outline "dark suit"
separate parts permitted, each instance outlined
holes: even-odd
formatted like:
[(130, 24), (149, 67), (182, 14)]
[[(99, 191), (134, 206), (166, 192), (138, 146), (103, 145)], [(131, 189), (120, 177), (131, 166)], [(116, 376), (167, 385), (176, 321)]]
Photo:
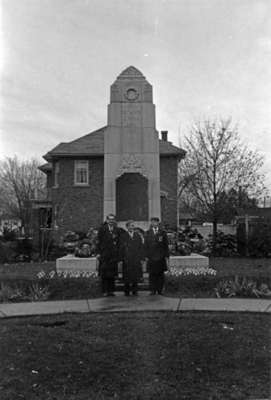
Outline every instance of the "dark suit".
[(144, 258), (144, 248), (142, 239), (138, 233), (134, 232), (132, 238), (128, 232), (124, 232), (121, 236), (121, 256), (123, 263), (123, 270), (124, 290), (127, 295), (131, 289), (133, 293), (137, 292), (137, 286), (138, 282), (142, 275), (142, 269), (141, 262)]
[(169, 258), (169, 253), (168, 240), (166, 232), (159, 228), (157, 233), (155, 235), (153, 228), (150, 228), (145, 235), (145, 255), (148, 259), (148, 268), (149, 276), (150, 290), (155, 293), (156, 292), (161, 293), (164, 285), (164, 272), (167, 268), (166, 258)]
[(120, 245), (120, 229), (115, 226), (111, 233), (107, 223), (104, 223), (98, 232), (97, 243), (97, 250), (100, 255), (99, 272), (102, 282), (102, 289), (104, 293), (112, 293), (114, 290), (115, 282), (115, 278), (118, 273), (118, 263), (120, 259), (119, 247)]

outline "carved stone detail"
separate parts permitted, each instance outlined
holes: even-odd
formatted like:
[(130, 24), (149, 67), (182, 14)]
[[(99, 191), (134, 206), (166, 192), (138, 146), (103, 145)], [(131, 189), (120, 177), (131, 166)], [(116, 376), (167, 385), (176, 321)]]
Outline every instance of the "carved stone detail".
[(143, 164), (142, 163), (140, 159), (133, 154), (128, 154), (123, 156), (122, 163), (118, 171), (117, 176), (118, 177), (125, 173), (139, 173), (146, 177), (148, 177), (148, 175)]
[(118, 79), (145, 79), (145, 78), (141, 72), (136, 68), (132, 66), (131, 66), (127, 68), (118, 76)]

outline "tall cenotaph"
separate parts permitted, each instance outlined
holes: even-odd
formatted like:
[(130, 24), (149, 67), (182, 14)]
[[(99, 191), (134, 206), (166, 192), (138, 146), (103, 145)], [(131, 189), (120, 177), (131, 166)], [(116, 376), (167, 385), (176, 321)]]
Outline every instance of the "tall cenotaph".
[(134, 219), (139, 227), (146, 228), (148, 221), (151, 216), (161, 217), (160, 202), (160, 176), (159, 153), (159, 140), (155, 125), (155, 106), (153, 102), (152, 87), (139, 70), (131, 66), (124, 70), (111, 86), (110, 101), (108, 108), (108, 123), (104, 139), (104, 217), (110, 213), (115, 213), (120, 224), (129, 219)]

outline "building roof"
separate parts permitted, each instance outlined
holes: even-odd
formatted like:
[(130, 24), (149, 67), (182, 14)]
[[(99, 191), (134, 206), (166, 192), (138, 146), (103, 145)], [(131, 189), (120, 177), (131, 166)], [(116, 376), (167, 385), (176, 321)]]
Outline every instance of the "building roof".
[(46, 163), (38, 167), (38, 169), (45, 173), (52, 170), (52, 164), (49, 162)]
[[(77, 139), (73, 141), (65, 143), (63, 142), (58, 145), (46, 154), (44, 156), (44, 160), (51, 161), (55, 157), (59, 157), (88, 156), (104, 156), (104, 133), (107, 127), (106, 126)], [(175, 156), (181, 159), (185, 156), (185, 151), (182, 149), (173, 145), (170, 141), (159, 140), (159, 147), (160, 155), (164, 156), (171, 155)], [(46, 163), (45, 165), (40, 167), (48, 168)]]

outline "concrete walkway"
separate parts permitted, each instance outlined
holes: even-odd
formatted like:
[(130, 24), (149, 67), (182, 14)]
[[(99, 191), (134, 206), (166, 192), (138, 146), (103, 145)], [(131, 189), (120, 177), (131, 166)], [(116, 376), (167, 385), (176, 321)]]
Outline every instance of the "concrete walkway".
[(37, 315), (61, 314), (67, 312), (85, 313), (90, 312), (112, 312), (135, 311), (173, 311), (177, 312), (184, 311), (218, 311), (241, 312), (264, 312), (271, 313), (271, 299), (267, 300), (247, 299), (213, 299), (209, 298), (201, 299), (181, 299), (162, 296), (149, 296), (147, 292), (140, 292), (138, 297), (131, 296), (126, 297), (119, 293), (114, 297), (80, 300), (48, 301), (44, 302), (10, 303), (0, 304), (0, 318)]

